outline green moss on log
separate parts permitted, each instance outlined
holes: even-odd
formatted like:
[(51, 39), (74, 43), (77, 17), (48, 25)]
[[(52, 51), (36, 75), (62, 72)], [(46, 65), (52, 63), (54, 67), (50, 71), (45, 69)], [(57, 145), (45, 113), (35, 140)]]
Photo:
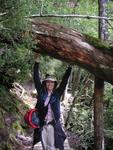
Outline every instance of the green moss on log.
[(87, 42), (94, 46), (94, 47), (103, 51), (103, 53), (107, 53), (111, 55), (113, 55), (113, 46), (111, 46), (106, 42), (99, 39), (91, 36), (90, 35), (86, 35), (85, 33), (85, 38)]

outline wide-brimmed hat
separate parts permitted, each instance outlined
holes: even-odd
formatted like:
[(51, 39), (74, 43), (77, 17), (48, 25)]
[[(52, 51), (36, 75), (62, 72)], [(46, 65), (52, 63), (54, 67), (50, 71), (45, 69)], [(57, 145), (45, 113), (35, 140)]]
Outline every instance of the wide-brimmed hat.
[(57, 82), (56, 76), (55, 78), (54, 75), (46, 75), (45, 79), (42, 81), (48, 81), (46, 80)]
[(48, 81), (46, 80), (57, 82), (57, 80), (55, 76), (54, 75), (46, 74), (46, 75), (43, 81)]
[(42, 82), (43, 86), (44, 85), (46, 81), (51, 81), (55, 82), (55, 88), (57, 85), (57, 80), (55, 76), (53, 75), (51, 75), (47, 74), (45, 78)]

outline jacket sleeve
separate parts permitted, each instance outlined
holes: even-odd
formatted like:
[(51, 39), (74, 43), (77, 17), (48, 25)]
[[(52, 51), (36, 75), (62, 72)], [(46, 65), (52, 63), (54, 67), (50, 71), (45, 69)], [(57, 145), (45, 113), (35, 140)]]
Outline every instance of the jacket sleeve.
[(63, 94), (67, 84), (68, 80), (69, 77), (71, 73), (71, 69), (73, 68), (69, 67), (68, 68), (65, 73), (59, 86), (57, 90), (59, 91), (57, 92), (61, 95), (60, 96)]
[(40, 94), (42, 90), (42, 86), (39, 75), (39, 63), (35, 62), (34, 67), (34, 79), (35, 87), (38, 93), (39, 94)]

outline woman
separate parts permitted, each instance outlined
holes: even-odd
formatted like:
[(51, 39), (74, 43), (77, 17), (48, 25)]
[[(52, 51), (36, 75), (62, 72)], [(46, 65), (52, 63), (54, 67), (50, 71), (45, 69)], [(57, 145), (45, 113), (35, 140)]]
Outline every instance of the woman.
[(46, 76), (45, 80), (41, 83), (39, 75), (39, 56), (38, 54), (35, 61), (34, 70), (34, 79), (35, 87), (37, 91), (38, 95), (37, 99), (38, 99), (36, 106), (39, 112), (40, 124), (40, 129), (35, 129), (34, 132), (34, 139), (33, 144), (34, 146), (37, 142), (41, 141), (43, 149), (44, 150), (56, 150), (57, 147), (60, 150), (64, 150), (64, 141), (66, 137), (64, 132), (62, 129), (60, 122), (60, 99), (66, 87), (71, 71), (71, 67), (68, 67), (68, 68), (65, 73), (60, 84), (58, 88), (57, 87), (57, 79), (50, 75)]

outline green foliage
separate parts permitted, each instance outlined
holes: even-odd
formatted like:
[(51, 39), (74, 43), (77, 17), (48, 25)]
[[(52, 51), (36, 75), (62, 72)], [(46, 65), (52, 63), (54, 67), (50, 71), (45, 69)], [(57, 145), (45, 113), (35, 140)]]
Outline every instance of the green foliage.
[(113, 86), (110, 84), (106, 82), (105, 83), (105, 87), (104, 96), (104, 100), (105, 102), (109, 100), (112, 101), (113, 101), (112, 99), (113, 97)]
[(1, 94), (0, 99), (0, 103), (1, 109), (2, 107), (5, 111), (10, 112), (11, 112), (15, 113), (17, 110), (16, 106), (18, 106), (19, 102), (20, 101), (14, 100), (14, 99), (8, 92), (8, 91), (4, 86), (0, 86), (0, 96)]
[(4, 109), (0, 108), (0, 120), (1, 120), (0, 124), (0, 128), (4, 128), (4, 123), (3, 114), (3, 110)]
[(6, 86), (10, 86), (14, 81), (23, 81), (29, 78), (29, 73), (31, 72), (31, 68), (32, 60), (31, 61), (32, 55), (30, 51), (33, 46), (33, 44), (30, 33), (29, 32), (30, 27), (28, 23), (28, 21), (26, 21), (25, 17), (28, 13), (29, 11), (28, 7), (31, 1), (24, 1), (26, 0), (19, 1), (21, 0), (17, 1), (12, 0), (10, 1), (4, 0), (6, 1), (1, 0), (1, 4), (0, 7), (1, 12), (6, 12), (6, 14), (1, 18), (0, 27), (0, 50), (4, 50), (3, 51), (0, 55), (0, 72), (1, 74), (0, 79), (0, 83), (6, 85)]
[(0, 56), (0, 66), (1, 70), (0, 68), (1, 73), (2, 73), (0, 78), (2, 83), (7, 85), (8, 84), (11, 82), (12, 84), (15, 81), (20, 81), (18, 80), (22, 81), (27, 79), (31, 68), (32, 61), (31, 60), (31, 55), (30, 51), (25, 48), (24, 45), (18, 45), (18, 46), (16, 45), (15, 47), (7, 48), (3, 55)]
[[(0, 149), (2, 149), (13, 150), (15, 145), (17, 145), (17, 143), (15, 139), (17, 138), (15, 137), (17, 133), (21, 133), (22, 134), (26, 132), (26, 130), (22, 128), (21, 123), (23, 119), (23, 115), (19, 112), (19, 110), (23, 111), (23, 109), (26, 110), (29, 108), (21, 101), (20, 101), (9, 93), (9, 90), (5, 87), (0, 85), (0, 121), (1, 119), (0, 126), (1, 131), (0, 135), (1, 133), (0, 137), (2, 134), (4, 135), (2, 141), (0, 143)], [(7, 122), (7, 116), (10, 121), (11, 122)]]
[[(45, 14), (72, 14), (89, 15), (87, 16), (94, 15), (98, 15), (98, 5), (97, 1), (92, 1), (88, 0), (84, 2), (85, 1), (72, 1), (72, 7), (71, 5), (71, 1), (70, 4), (68, 0), (57, 1), (49, 0), (44, 3), (43, 12)], [(89, 21), (86, 17), (85, 19), (81, 18), (70, 18), (66, 17), (68, 18), (44, 18), (44, 20), (47, 20), (49, 22), (61, 24), (66, 26), (69, 27), (75, 28), (82, 32), (92, 35), (97, 37), (99, 35), (97, 34), (98, 28), (98, 21), (94, 19), (89, 19)], [(90, 6), (94, 5), (93, 6), (93, 7)]]
[(1, 142), (0, 145), (1, 150), (6, 150), (4, 149), (9, 150), (13, 150), (9, 144), (5, 141), (3, 142)]
[[(112, 127), (113, 121), (113, 108), (111, 107), (107, 109), (105, 115), (105, 127), (107, 130), (111, 130), (113, 133), (113, 125)], [(113, 106), (113, 101), (112, 104)], [(113, 136), (112, 137), (113, 139)]]
[(35, 11), (41, 8), (39, 8), (40, 4), (39, 6), (39, 1), (37, 1), (37, 4), (35, 0), (32, 1), (28, 0), (19, 0), (17, 1), (13, 0), (7, 1), (9, 0), (0, 0), (0, 13), (4, 13), (5, 12), (6, 14), (2, 16), (0, 22), (2, 26), (0, 26), (4, 28), (1, 28), (7, 30), (7, 32), (12, 30), (13, 31), (14, 29), (15, 33), (18, 29), (25, 30), (28, 25), (28, 23), (25, 18), (25, 17), (31, 15), (29, 14), (34, 13), (34, 9)]
[[(33, 0), (33, 1), (28, 0), (16, 1), (14, 3), (14, 0), (9, 1), (5, 0), (5, 1), (1, 0), (1, 12), (6, 12), (6, 15), (3, 15), (1, 23), (1, 32), (5, 38), (6, 41), (9, 41), (13, 44), (1, 43), (0, 46), (1, 49), (5, 49), (5, 54), (3, 55), (7, 55), (8, 61), (9, 61), (13, 64), (11, 65), (7, 65), (6, 60), (4, 56), (0, 56), (0, 61), (2, 69), (5, 65), (7, 71), (7, 69), (14, 73), (14, 77), (8, 74), (9, 77), (5, 76), (3, 80), (8, 81), (5, 83), (10, 82), (12, 82), (19, 79), (20, 81), (28, 78), (28, 74), (30, 73), (32, 63), (34, 63), (29, 59), (33, 56), (32, 55), (29, 51), (33, 46), (32, 40), (31, 40), (30, 36), (29, 31), (31, 28), (28, 23), (28, 22), (25, 18), (25, 16), (29, 16), (29, 15), (42, 12), (42, 13), (47, 14), (73, 14), (71, 13), (80, 14), (97, 15), (98, 9), (97, 1), (91, 1), (89, 0), (84, 3), (84, 1), (77, 1), (73, 2), (73, 5), (71, 6), (68, 0), (57, 1), (49, 0), (40, 2), (39, 0), (37, 1)], [(54, 22), (62, 24), (66, 26), (76, 28), (80, 30), (81, 31), (94, 36), (97, 36), (97, 22), (96, 20), (92, 20), (73, 18), (44, 18), (44, 20), (46, 20), (50, 22)], [(59, 75), (63, 67), (58, 67), (56, 70), (58, 69)], [(15, 42), (15, 36), (19, 44)], [(20, 71), (18, 74), (14, 72)], [(61, 65), (58, 61), (58, 63), (59, 64), (55, 66)], [(45, 72), (46, 69), (41, 69)], [(56, 74), (54, 71), (50, 71), (53, 73), (53, 72)], [(90, 6), (93, 5), (93, 8)], [(13, 57), (12, 61), (11, 57)], [(51, 66), (48, 67), (52, 68)], [(52, 58), (47, 58), (50, 59)], [(51, 64), (51, 59), (50, 62)]]
[(47, 74), (52, 74), (56, 76), (59, 81), (62, 77), (62, 76), (64, 73), (67, 67), (67, 64), (51, 57), (47, 56), (43, 56), (42, 58), (41, 56), (41, 60), (40, 69), (43, 77)]
[[(94, 15), (94, 16), (98, 15), (98, 1), (90, 0), (85, 1), (83, 0), (72, 1), (74, 5), (70, 5), (69, 0), (48, 0), (44, 1), (36, 0), (20, 0), (16, 1), (12, 0), (8, 1), (9, 0), (0, 0), (0, 13), (7, 13), (0, 17), (0, 51), (4, 51), (0, 53), (0, 84), (4, 84), (6, 86), (13, 83), (15, 81), (21, 82), (25, 82), (25, 80), (29, 80), (29, 74), (32, 74), (33, 56), (31, 50), (34, 46), (34, 44), (32, 41), (30, 33), (31, 28), (25, 16), (29, 16), (33, 14), (41, 13), (48, 14), (69, 14)], [(78, 134), (82, 133), (82, 137), (81, 148), (87, 149), (92, 144), (93, 134), (92, 136), (93, 131), (90, 127), (91, 124), (92, 108), (90, 110), (90, 104), (91, 98), (93, 94), (92, 86), (89, 86), (87, 90), (88, 96), (81, 102), (81, 98), (84, 93), (84, 83), (82, 82), (79, 86), (80, 91), (77, 97), (76, 107), (74, 109), (72, 113), (72, 117), (69, 124), (74, 125), (70, 130)], [(56, 23), (64, 25), (68, 27), (74, 28), (82, 32), (95, 37), (98, 37), (98, 20), (94, 19), (72, 18), (38, 18), (38, 20), (42, 20), (47, 21), (51, 23)], [(60, 80), (67, 66), (67, 64), (47, 56), (43, 56), (41, 59), (41, 72), (44, 77), (46, 73), (53, 74)], [(112, 135), (113, 127), (112, 128), (113, 121), (112, 117), (113, 113), (112, 105), (113, 107), (111, 88), (112, 90), (112, 85), (106, 86), (105, 95), (105, 104), (108, 105), (108, 101), (110, 102), (108, 107), (105, 105), (105, 124), (106, 134), (113, 139)], [(19, 105), (18, 101), (14, 100), (8, 92), (7, 94), (7, 89), (0, 85), (0, 104), (1, 108), (2, 108), (8, 112), (16, 113), (16, 106)], [(111, 12), (113, 8), (113, 2), (109, 1), (107, 8), (109, 17), (113, 17)], [(113, 26), (110, 20), (111, 25), (109, 28), (109, 39), (112, 46), (113, 36), (111, 26)], [(14, 130), (22, 130), (17, 120), (13, 125)], [(101, 48), (106, 50), (107, 46), (104, 44)], [(83, 70), (83, 77), (87, 73)], [(7, 144), (3, 146), (8, 150)], [(92, 41), (89, 36), (87, 36), (88, 40)], [(96, 41), (95, 46), (98, 45), (98, 41)], [(0, 127), (4, 126), (0, 123)], [(0, 117), (2, 117), (2, 114), (0, 114)], [(112, 47), (110, 49), (112, 52)]]
[(105, 132), (104, 130), (105, 135), (106, 145), (106, 149), (112, 150), (112, 146), (113, 146), (111, 141), (113, 140), (113, 125), (112, 127), (113, 121), (113, 86), (110, 84), (105, 82), (105, 86), (104, 97), (104, 124)]
[(15, 121), (12, 125), (12, 129), (16, 132), (21, 133), (23, 133), (24, 130), (23, 129), (21, 125), (19, 120)]
[(81, 103), (80, 102), (76, 102), (76, 104), (72, 111), (70, 120), (69, 123), (70, 121), (69, 127), (70, 125), (69, 129), (73, 134), (74, 132), (74, 134), (79, 136), (80, 142), (74, 145), (74, 148), (77, 149), (86, 149), (86, 150), (90, 148), (91, 149), (93, 150), (94, 138), (94, 131), (92, 127), (93, 126), (92, 123), (92, 109), (86, 105), (85, 106), (85, 102)]

